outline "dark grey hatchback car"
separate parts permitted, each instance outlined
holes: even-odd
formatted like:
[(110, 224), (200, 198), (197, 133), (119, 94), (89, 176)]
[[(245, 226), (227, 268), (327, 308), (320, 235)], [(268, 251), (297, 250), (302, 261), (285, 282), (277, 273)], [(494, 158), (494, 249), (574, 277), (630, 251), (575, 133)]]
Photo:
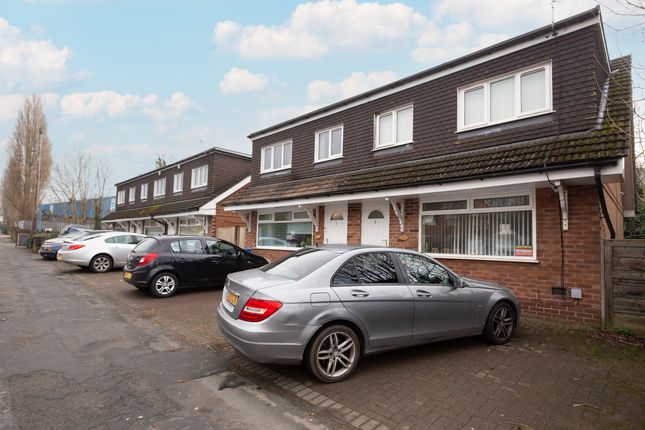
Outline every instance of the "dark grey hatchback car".
[(305, 363), (315, 377), (325, 382), (336, 382), (347, 378), (354, 370), (361, 356), (403, 347), (446, 339), (483, 334), (486, 339), (495, 344), (508, 342), (520, 316), (520, 303), (511, 291), (497, 284), (463, 277), (423, 254), (407, 250), (387, 248), (325, 246), (318, 248), (306, 248), (261, 268), (228, 275), (218, 310), (220, 331), (231, 345), (254, 361), (269, 363)]

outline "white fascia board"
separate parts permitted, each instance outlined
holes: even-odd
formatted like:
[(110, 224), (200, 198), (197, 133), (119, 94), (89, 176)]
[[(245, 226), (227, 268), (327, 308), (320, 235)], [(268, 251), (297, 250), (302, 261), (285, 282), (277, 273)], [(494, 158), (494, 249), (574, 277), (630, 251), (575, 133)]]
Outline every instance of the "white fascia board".
[[(538, 184), (547, 184), (549, 180), (553, 181), (558, 180), (563, 181), (590, 178), (594, 178), (594, 167), (582, 167), (584, 168), (550, 171), (548, 176), (543, 172), (514, 175), (499, 177), (477, 179), (419, 186), (407, 187), (377, 191), (298, 199), (243, 205), (224, 206), (226, 211), (243, 211), (292, 206), (318, 204), (347, 201), (355, 201), (384, 198), (407, 197), (417, 197), (425, 194), (429, 194), (469, 190), (475, 190), (484, 188)], [(624, 167), (622, 163), (617, 163), (616, 165), (602, 168), (601, 174), (605, 183), (622, 181)]]
[(148, 220), (151, 218), (148, 216), (146, 217), (124, 218), (120, 219), (101, 220), (101, 222), (106, 223), (117, 223), (122, 222), (133, 221)]
[[(253, 136), (252, 141), (278, 133), (309, 122), (373, 101), (399, 92), (443, 77), (515, 52), (536, 45), (552, 40), (541, 35), (529, 40), (476, 59), (471, 60), (461, 64), (420, 78), (379, 92), (339, 107), (305, 118), (301, 120), (267, 132)], [(590, 26), (600, 23), (600, 16), (595, 16), (584, 21), (565, 27), (558, 29), (558, 36), (571, 33)]]
[(212, 200), (200, 207), (200, 212), (213, 211), (208, 214), (215, 215), (216, 213), (216, 207), (217, 203), (218, 203), (231, 195), (250, 183), (251, 181), (251, 177), (250, 175), (245, 178), (218, 195)]

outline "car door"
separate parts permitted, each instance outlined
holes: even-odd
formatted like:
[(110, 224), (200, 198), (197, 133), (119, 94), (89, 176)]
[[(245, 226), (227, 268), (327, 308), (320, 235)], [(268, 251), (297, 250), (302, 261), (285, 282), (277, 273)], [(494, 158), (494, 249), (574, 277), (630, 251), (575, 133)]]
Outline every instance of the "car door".
[(367, 330), (368, 344), (374, 347), (394, 345), (409, 342), (412, 338), (412, 329), (414, 310), (414, 301), (411, 291), (402, 279), (396, 268), (396, 264), (389, 252), (370, 252), (354, 256), (345, 263), (333, 278), (331, 287), (339, 297), (348, 311), (362, 321)]
[(172, 264), (179, 276), (180, 282), (184, 285), (203, 285), (206, 281), (209, 262), (208, 255), (205, 250), (201, 239), (195, 238), (193, 239), (187, 238), (185, 239), (180, 239), (171, 242), (169, 246), (172, 256)]
[(208, 253), (207, 282), (217, 284), (223, 284), (228, 274), (244, 269), (243, 265), (243, 261), (240, 257), (240, 252), (233, 245), (223, 241), (214, 239), (205, 239), (206, 249)]
[(413, 337), (415, 341), (431, 340), (437, 338), (457, 336), (471, 329), (474, 321), (475, 306), (473, 292), (469, 287), (460, 288), (454, 285), (453, 276), (443, 267), (431, 259), (420, 255), (408, 253), (396, 253), (414, 298), (414, 312)]
[(127, 257), (130, 251), (134, 247), (129, 244), (132, 240), (131, 235), (119, 235), (111, 237), (105, 239), (105, 242), (114, 261), (114, 265), (116, 267), (125, 265), (127, 261)]

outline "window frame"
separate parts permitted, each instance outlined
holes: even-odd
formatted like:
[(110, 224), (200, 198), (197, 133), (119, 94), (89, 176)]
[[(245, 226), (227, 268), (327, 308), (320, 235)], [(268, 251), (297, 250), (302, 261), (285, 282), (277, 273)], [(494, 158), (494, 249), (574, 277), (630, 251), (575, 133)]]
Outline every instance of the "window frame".
[[(375, 151), (394, 147), (414, 143), (414, 104), (410, 103), (410, 104), (400, 106), (391, 110), (375, 114), (374, 119), (374, 139), (372, 151)], [(412, 122), (411, 126), (412, 130), (412, 138), (408, 141), (397, 142), (396, 139), (398, 128), (398, 112), (409, 108), (412, 109)], [(379, 145), (380, 137), (380, 118), (388, 115), (392, 115), (392, 144), (386, 145)]]
[[(153, 197), (156, 198), (160, 198), (165, 196), (166, 194), (166, 190), (167, 186), (166, 177), (162, 177), (158, 179), (157, 178), (154, 182), (153, 189)], [(163, 192), (159, 193), (157, 193), (157, 183), (161, 183), (163, 180)]]
[[(518, 190), (506, 192), (495, 192), (483, 194), (458, 194), (436, 198), (419, 198), (419, 215), (418, 252), (428, 256), (434, 259), (454, 259), (477, 260), (505, 261), (538, 263), (537, 257), (538, 253), (537, 238), (537, 222), (536, 215), (535, 194), (535, 190)], [(532, 246), (532, 256), (502, 256), (471, 254), (455, 254), (424, 252), (422, 248), (423, 244), (423, 216), (432, 215), (446, 215), (476, 213), (509, 212), (517, 212), (531, 210)], [(487, 208), (474, 208), (474, 200), (490, 198), (511, 197), (517, 197), (519, 196), (529, 196), (529, 201), (528, 205), (522, 206), (514, 206)], [(433, 210), (423, 211), (423, 203), (455, 201), (456, 200), (466, 200), (467, 204), (466, 209), (446, 210)]]
[(121, 205), (125, 204), (126, 194), (126, 190), (124, 189), (117, 191), (117, 205)]
[(146, 183), (142, 183), (140, 186), (140, 200), (142, 201), (146, 201), (148, 197), (148, 190), (149, 192), (148, 185), (150, 184)]
[[(344, 137), (344, 124), (338, 125), (315, 131), (314, 163), (319, 163), (341, 158), (343, 157)], [(325, 158), (318, 158), (319, 154), (319, 143), (320, 135), (329, 131), (329, 147), (328, 156)], [(331, 154), (332, 142), (331, 138), (332, 132), (339, 129), (340, 129), (341, 136), (340, 147), (340, 153), (336, 155)]]
[[(303, 249), (303, 247), (274, 246), (258, 245), (260, 230), (260, 224), (283, 224), (305, 222), (309, 222), (311, 225), (312, 246), (315, 239), (315, 229), (314, 224), (311, 219), (307, 216), (307, 218), (295, 218), (293, 213), (307, 212), (299, 208), (294, 209), (278, 208), (270, 210), (262, 210), (257, 213), (256, 224), (255, 248), (260, 249), (290, 250), (290, 251)], [(279, 213), (282, 212), (291, 212), (291, 219), (280, 221), (275, 221), (275, 213)], [(260, 215), (270, 215), (270, 219), (264, 220), (260, 220)], [(316, 210), (316, 212), (316, 218), (318, 215)]]
[[(552, 82), (552, 60), (537, 64), (508, 73), (500, 75), (457, 88), (457, 132), (462, 132), (477, 129), (494, 125), (501, 124), (554, 112), (553, 105)], [(512, 117), (494, 121), (490, 120), (490, 84), (513, 77), (514, 79), (514, 113)], [(545, 92), (546, 102), (545, 107), (525, 112), (521, 112), (521, 80), (522, 76), (539, 70), (545, 69)], [(465, 93), (481, 87), (484, 89), (484, 120), (480, 122), (468, 125), (464, 124), (465, 116)]]
[[(276, 143), (264, 146), (260, 148), (260, 174), (275, 172), (290, 169), (293, 163), (293, 144), (292, 140), (285, 140)], [(275, 148), (279, 146), (282, 148), (281, 153), (283, 165), (279, 168), (274, 168), (275, 152)], [(290, 164), (288, 165), (284, 165), (284, 147), (289, 144), (291, 149)], [(265, 150), (271, 147), (271, 168), (265, 170)]]
[[(207, 187), (208, 183), (208, 179), (209, 165), (204, 163), (204, 165), (191, 169), (191, 190)], [(201, 181), (197, 183), (196, 179)]]
[[(182, 193), (183, 191), (184, 172), (182, 171), (183, 172), (174, 173), (173, 176), (173, 194)], [(179, 181), (177, 181), (177, 176), (181, 177)], [(179, 187), (176, 186), (179, 185)]]
[(136, 200), (136, 186), (130, 186), (128, 192), (128, 203), (134, 203)]

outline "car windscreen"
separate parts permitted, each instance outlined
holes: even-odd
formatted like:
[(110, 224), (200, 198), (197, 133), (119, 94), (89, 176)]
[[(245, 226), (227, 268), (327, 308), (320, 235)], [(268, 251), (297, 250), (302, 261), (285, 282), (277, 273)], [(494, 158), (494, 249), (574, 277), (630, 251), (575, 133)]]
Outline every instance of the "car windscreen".
[(318, 268), (340, 255), (336, 252), (322, 249), (309, 248), (304, 249), (282, 258), (265, 266), (260, 269), (264, 272), (294, 280), (298, 280), (308, 275)]
[(145, 238), (134, 247), (133, 252), (138, 253), (147, 253), (151, 251), (157, 247), (158, 243), (157, 239), (151, 238)]

